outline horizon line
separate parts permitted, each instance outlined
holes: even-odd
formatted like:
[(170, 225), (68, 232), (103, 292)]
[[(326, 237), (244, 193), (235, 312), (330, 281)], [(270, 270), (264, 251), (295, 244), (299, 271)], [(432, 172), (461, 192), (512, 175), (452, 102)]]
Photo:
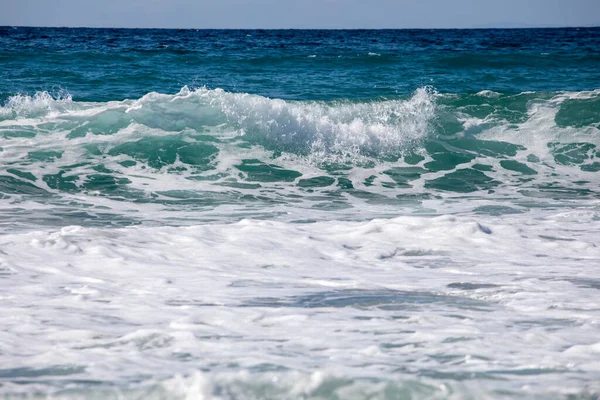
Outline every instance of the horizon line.
[(196, 28), (186, 27), (182, 28), (168, 27), (137, 27), (115, 26), (86, 26), (64, 25), (0, 25), (0, 28), (44, 28), (67, 29), (116, 29), (139, 30), (228, 30), (232, 31), (239, 30), (263, 30), (267, 31), (290, 30), (330, 30), (334, 31), (351, 30), (448, 30), (508, 30), (531, 29), (581, 29), (600, 28), (600, 23), (596, 24), (588, 25), (534, 25), (512, 26), (508, 25), (504, 26), (485, 26), (463, 27), (447, 27), (425, 28), (412, 27), (410, 28), (392, 28), (388, 27), (380, 28), (320, 28), (316, 27), (308, 28), (260, 28), (256, 27), (224, 28)]

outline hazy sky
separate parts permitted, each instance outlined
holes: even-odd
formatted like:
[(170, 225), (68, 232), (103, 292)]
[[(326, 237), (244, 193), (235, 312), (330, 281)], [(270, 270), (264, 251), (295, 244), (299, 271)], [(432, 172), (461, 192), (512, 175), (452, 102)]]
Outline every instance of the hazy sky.
[(600, 26), (600, 0), (0, 0), (0, 25), (62, 26), (115, 27), (195, 28), (455, 28), (488, 27), (555, 26)]

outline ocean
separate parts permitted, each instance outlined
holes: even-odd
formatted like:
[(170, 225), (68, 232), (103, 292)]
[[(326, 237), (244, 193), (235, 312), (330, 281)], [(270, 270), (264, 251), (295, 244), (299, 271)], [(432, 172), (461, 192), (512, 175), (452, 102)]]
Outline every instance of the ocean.
[(600, 388), (600, 28), (483, 30), (172, 30), (0, 27), (0, 397), (17, 399), (599, 399)]

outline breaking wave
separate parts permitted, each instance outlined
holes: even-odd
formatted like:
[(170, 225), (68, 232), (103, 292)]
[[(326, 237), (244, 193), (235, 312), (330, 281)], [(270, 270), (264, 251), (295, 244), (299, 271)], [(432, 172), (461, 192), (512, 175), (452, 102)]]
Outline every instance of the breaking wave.
[[(150, 93), (139, 99), (98, 103), (75, 102), (66, 92), (54, 97), (45, 92), (11, 97), (0, 111), (0, 145), (4, 172), (0, 177), (0, 193), (11, 202), (37, 198), (53, 204), (72, 202), (75, 194), (78, 202), (115, 210), (115, 201), (133, 204), (174, 204), (210, 208), (243, 204), (245, 209), (258, 203), (271, 210), (282, 204), (277, 213), (286, 214), (291, 203), (309, 209), (336, 210), (351, 208), (356, 199), (397, 207), (399, 202), (422, 205), (425, 200), (472, 193), (493, 194), (495, 201), (515, 197), (548, 201), (598, 198), (595, 175), (600, 169), (600, 91), (508, 94), (486, 91), (473, 94), (440, 94), (430, 88), (420, 88), (408, 97), (362, 101), (288, 101), (249, 94), (185, 87), (175, 95)], [(498, 212), (519, 212), (519, 208), (499, 206)], [(320, 193), (323, 197), (311, 198), (310, 193)]]

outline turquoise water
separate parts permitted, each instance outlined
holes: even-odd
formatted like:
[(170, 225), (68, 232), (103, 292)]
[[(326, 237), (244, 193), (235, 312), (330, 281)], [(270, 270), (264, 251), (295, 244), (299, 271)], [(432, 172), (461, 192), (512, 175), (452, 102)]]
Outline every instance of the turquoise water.
[[(521, 212), (534, 204), (565, 203), (595, 199), (598, 195), (595, 173), (600, 170), (597, 127), (600, 122), (599, 29), (575, 29), (439, 31), (234, 31), (2, 28), (0, 39), (2, 80), (0, 84), (2, 152), (2, 191), (4, 198), (53, 205), (51, 223), (91, 223), (128, 225), (148, 221), (121, 211), (111, 202), (140, 204), (157, 203), (176, 211), (209, 211), (176, 217), (222, 219), (234, 215), (274, 216), (293, 212), (300, 219), (326, 219), (319, 210), (364, 214), (351, 200), (378, 204), (371, 216), (418, 212), (441, 212), (418, 207), (426, 200), (483, 193), (497, 203), (486, 208), (492, 213)], [(28, 222), (17, 207), (4, 218), (8, 224)], [(234, 206), (237, 213), (209, 212), (222, 205)], [(81, 204), (69, 194), (86, 197)]]
[(2, 27), (0, 33), (0, 299), (6, 302), (1, 313), (0, 391), (6, 396), (197, 398), (595, 398), (600, 393), (598, 271), (600, 263), (600, 28), (501, 30), (259, 31), (76, 29)]

